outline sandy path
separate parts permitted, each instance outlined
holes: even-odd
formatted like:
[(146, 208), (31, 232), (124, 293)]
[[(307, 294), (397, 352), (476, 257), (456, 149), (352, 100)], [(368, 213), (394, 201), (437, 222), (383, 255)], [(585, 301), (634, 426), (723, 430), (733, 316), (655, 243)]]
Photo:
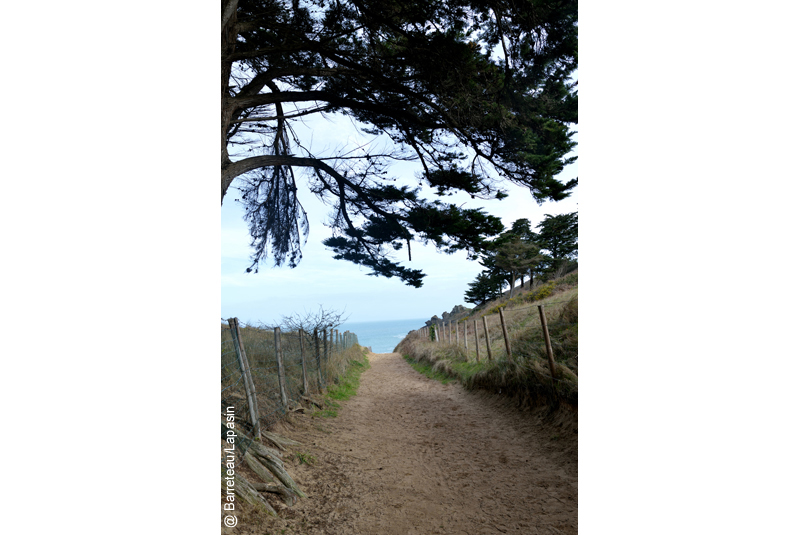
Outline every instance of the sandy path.
[(370, 354), (371, 368), (363, 373), (358, 395), (343, 404), (336, 419), (301, 417), (280, 431), (304, 443), (303, 449), (319, 459), (313, 467), (301, 463), (288, 469), (310, 497), (292, 508), (279, 508), (281, 519), (268, 521), (267, 533), (340, 534), (424, 534), (577, 533), (577, 434), (542, 423), (538, 416), (500, 405), (483, 396), (470, 393), (455, 383), (445, 385), (418, 374), (397, 354)]

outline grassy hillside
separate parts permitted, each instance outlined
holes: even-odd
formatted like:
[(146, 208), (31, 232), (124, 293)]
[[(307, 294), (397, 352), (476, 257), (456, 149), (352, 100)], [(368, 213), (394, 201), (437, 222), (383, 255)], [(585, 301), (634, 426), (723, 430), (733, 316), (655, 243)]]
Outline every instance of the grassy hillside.
[[(320, 360), (316, 358), (317, 345), (311, 335), (304, 333), (302, 346), (299, 332), (295, 331), (281, 332), (281, 351), (283, 356), (285, 381), (287, 398), (295, 405), (303, 398), (303, 356), (306, 361), (306, 373), (310, 396), (321, 394), (325, 388), (330, 394), (339, 390), (340, 383), (348, 384), (352, 368), (363, 368), (366, 350), (357, 343), (346, 349), (336, 344), (329, 344), (328, 353), (324, 352), (325, 343), (319, 342)], [(274, 331), (270, 328), (241, 326), (241, 334), (256, 391), (256, 396), (261, 424), (267, 428), (285, 416), (286, 409), (281, 402), (279, 394), (279, 384)], [(249, 415), (244, 384), (234, 348), (230, 330), (226, 324), (221, 324), (222, 347), (221, 370), (221, 407), (234, 406), (238, 422), (245, 426), (249, 425)]]
[[(507, 295), (472, 310), (470, 314), (457, 321), (461, 330), (458, 344), (444, 335), (439, 343), (411, 334), (394, 349), (432, 376), (456, 379), (469, 389), (484, 389), (513, 397), (523, 405), (538, 405), (560, 401), (576, 407), (578, 402), (578, 272), (574, 271), (555, 280), (521, 291), (516, 289), (512, 300)], [(538, 309), (541, 304), (546, 316), (555, 363), (556, 386), (554, 391)], [(464, 347), (463, 334), (464, 321), (472, 330), (477, 319), (480, 355), (476, 354), (473, 331), (468, 336), (468, 349)], [(508, 357), (498, 312), (503, 307), (511, 353)], [(482, 324), (485, 315), (489, 328), (489, 345), (493, 358), (489, 361)]]

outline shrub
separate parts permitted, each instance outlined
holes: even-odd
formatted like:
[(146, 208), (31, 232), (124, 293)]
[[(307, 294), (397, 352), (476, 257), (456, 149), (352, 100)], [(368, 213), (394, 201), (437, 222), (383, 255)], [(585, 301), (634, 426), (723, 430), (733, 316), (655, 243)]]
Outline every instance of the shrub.
[(571, 286), (578, 283), (578, 271), (573, 271), (575, 272), (570, 273), (562, 278), (559, 282), (562, 285), (567, 285)]
[(542, 286), (534, 293), (532, 297), (532, 301), (537, 301), (548, 297), (552, 294), (555, 287), (555, 283), (556, 282), (552, 281)]

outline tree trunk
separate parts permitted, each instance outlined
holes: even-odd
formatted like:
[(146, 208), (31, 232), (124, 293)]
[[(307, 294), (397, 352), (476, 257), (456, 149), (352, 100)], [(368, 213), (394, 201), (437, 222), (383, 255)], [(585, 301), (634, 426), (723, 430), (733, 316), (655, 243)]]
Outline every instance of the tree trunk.
[(224, 12), (222, 22), (221, 45), (222, 60), (221, 65), (221, 99), (222, 105), (221, 128), (221, 168), (223, 172), (221, 192), (221, 205), (232, 178), (226, 180), (224, 169), (231, 164), (227, 148), (227, 134), (232, 120), (233, 106), (228, 103), (230, 78), (232, 67), (232, 60), (227, 59), (235, 52), (237, 35), (236, 26), (236, 9), (238, 5), (238, 0), (229, 0)]
[[(246, 479), (238, 475), (234, 475), (234, 483), (233, 488), (234, 494), (252, 505), (264, 507), (272, 516), (277, 516), (277, 512), (273, 508)], [(223, 487), (227, 486), (224, 479), (223, 479)]]
[[(266, 438), (271, 442), (276, 445), (279, 450), (286, 451), (287, 446), (298, 446), (303, 445), (298, 442), (291, 439), (286, 438), (271, 432), (262, 430), (262, 437)], [(280, 456), (279, 454), (276, 456)]]
[(268, 470), (271, 476), (267, 476), (269, 479), (262, 477), (260, 473), (254, 469), (258, 475), (268, 483), (272, 481), (276, 478), (286, 487), (291, 490), (300, 497), (306, 497), (305, 493), (299, 488), (288, 473), (287, 473), (279, 456), (275, 455), (272, 450), (256, 442), (252, 442), (247, 449), (238, 442), (237, 444), (245, 455), (245, 460), (249, 466), (253, 459), (248, 462), (248, 455), (253, 457)]
[(244, 460), (247, 465), (263, 482), (270, 483), (277, 483), (276, 479), (271, 474), (268, 469), (263, 466), (249, 451), (244, 453)]
[(253, 488), (261, 492), (268, 492), (280, 495), (287, 506), (294, 506), (298, 497), (291, 491), (281, 485), (271, 485), (264, 483), (252, 483)]
[[(274, 493), (280, 495), (285, 503), (290, 506), (295, 505), (297, 497), (307, 497), (286, 471), (281, 460), (281, 452), (252, 440), (246, 447), (241, 441), (237, 441), (236, 445), (243, 454), (245, 464), (264, 482), (252, 483), (243, 477), (235, 475), (233, 492), (249, 503), (264, 506), (272, 515), (276, 514), (274, 510), (259, 493), (259, 491)], [(276, 443), (296, 445), (301, 443), (267, 432), (263, 432), (272, 441)], [(227, 487), (227, 481), (223, 478), (223, 487)]]
[(234, 176), (225, 172), (232, 164), (227, 151), (227, 134), (232, 116), (233, 111), (231, 106), (225, 104), (225, 99), (223, 95), (222, 116), (221, 121), (221, 133), (221, 205), (227, 190), (233, 180)]

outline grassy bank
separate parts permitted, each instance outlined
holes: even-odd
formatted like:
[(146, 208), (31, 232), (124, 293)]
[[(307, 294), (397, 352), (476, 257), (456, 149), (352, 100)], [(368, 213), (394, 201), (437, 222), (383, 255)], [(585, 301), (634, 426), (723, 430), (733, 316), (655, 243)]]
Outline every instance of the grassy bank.
[[(577, 271), (543, 285), (517, 292), (513, 299), (506, 297), (495, 300), (473, 310), (458, 322), (462, 334), (459, 343), (450, 342), (446, 335), (440, 343), (409, 335), (395, 348), (420, 372), (434, 379), (453, 378), (469, 389), (481, 389), (512, 397), (522, 405), (531, 406), (561, 402), (577, 407), (578, 399), (578, 275)], [(555, 363), (555, 389), (552, 382), (538, 308), (541, 304), (546, 315)], [(463, 345), (463, 325), (466, 321), (472, 330), (475, 319), (478, 323), (480, 355), (475, 352), (474, 334), (470, 334), (468, 350)], [(498, 312), (501, 307), (504, 312), (511, 354), (509, 359), (499, 322)], [(482, 324), (484, 315), (490, 327), (489, 345), (493, 359), (488, 358)]]
[[(368, 350), (356, 344), (346, 349), (340, 344), (332, 344), (328, 339), (326, 352), (326, 343), (306, 333), (287, 331), (281, 333), (280, 346), (283, 362), (286, 393), (290, 407), (285, 406), (281, 403), (276, 352), (277, 345), (274, 330), (270, 328), (247, 326), (242, 326), (240, 330), (256, 393), (256, 399), (262, 427), (267, 429), (287, 415), (288, 408), (295, 406), (306, 396), (322, 399), (333, 391), (340, 390), (343, 384), (349, 384), (353, 373), (354, 362), (363, 364)], [(233, 406), (237, 421), (246, 426), (250, 419), (245, 389), (230, 330), (223, 323), (222, 330), (222, 409)], [(303, 360), (305, 364), (308, 391), (304, 388), (303, 371)]]
[(356, 395), (360, 382), (360, 375), (370, 367), (369, 361), (367, 356), (368, 350), (360, 346), (355, 346), (342, 353), (341, 363), (343, 367), (343, 373), (337, 375), (333, 382), (328, 388), (323, 398), (325, 409), (313, 412), (312, 416), (327, 417), (336, 417), (341, 406), (339, 402), (347, 400)]

